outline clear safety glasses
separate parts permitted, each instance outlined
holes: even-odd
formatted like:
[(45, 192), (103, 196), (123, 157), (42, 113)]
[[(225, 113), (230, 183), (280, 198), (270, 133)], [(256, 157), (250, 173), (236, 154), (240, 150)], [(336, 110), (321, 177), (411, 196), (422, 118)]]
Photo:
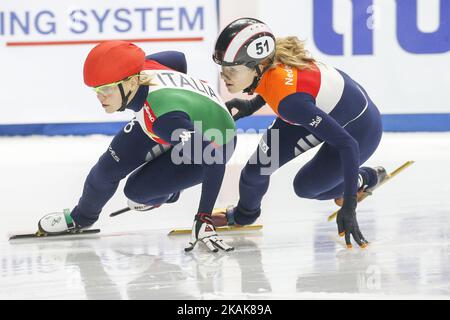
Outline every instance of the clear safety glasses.
[(99, 93), (102, 95), (112, 95), (110, 94), (114, 93), (115, 87), (131, 79), (131, 78), (136, 75), (132, 75), (122, 80), (112, 83), (99, 86), (91, 88), (98, 94)]

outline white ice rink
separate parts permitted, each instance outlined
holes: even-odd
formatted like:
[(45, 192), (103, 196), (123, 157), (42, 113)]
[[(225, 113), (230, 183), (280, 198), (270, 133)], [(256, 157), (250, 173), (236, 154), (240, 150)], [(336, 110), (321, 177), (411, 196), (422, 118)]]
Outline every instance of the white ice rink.
[[(321, 202), (296, 198), (291, 185), (296, 171), (313, 155), (311, 151), (282, 168), (272, 177), (270, 189), (263, 203), (263, 212), (259, 222), (264, 225), (263, 231), (224, 235), (224, 239), (236, 247), (235, 252), (214, 254), (201, 247), (186, 255), (183, 250), (189, 236), (166, 237), (166, 232), (175, 227), (190, 227), (200, 194), (198, 186), (183, 193), (179, 201), (148, 213), (130, 213), (110, 219), (108, 213), (125, 206), (122, 183), (114, 197), (106, 206), (97, 226), (103, 230), (100, 234), (82, 238), (42, 239), (7, 242), (8, 233), (35, 230), (39, 218), (46, 213), (73, 207), (81, 194), (83, 183), (88, 171), (112, 139), (106, 136), (45, 138), (41, 137), (13, 138), (0, 138), (0, 299), (288, 299), (311, 298), (450, 298), (450, 134), (385, 134), (377, 153), (369, 160), (368, 165), (383, 165), (390, 171), (407, 160), (416, 160), (415, 164), (359, 205), (359, 223), (363, 233), (371, 243), (369, 248), (348, 250), (343, 247), (343, 240), (338, 238), (336, 225), (325, 220), (336, 207), (332, 201)], [(257, 135), (241, 135), (238, 150), (230, 166), (217, 205), (224, 206), (236, 202), (239, 171), (258, 143)]]

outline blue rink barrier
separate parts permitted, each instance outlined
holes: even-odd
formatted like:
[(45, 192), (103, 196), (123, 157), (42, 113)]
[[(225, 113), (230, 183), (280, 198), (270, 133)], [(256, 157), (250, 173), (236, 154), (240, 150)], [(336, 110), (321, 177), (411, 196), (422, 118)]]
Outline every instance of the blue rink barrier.
[[(79, 136), (97, 134), (113, 135), (123, 128), (126, 122), (98, 122), (94, 123), (56, 123), (34, 124), (8, 124), (0, 125), (0, 136), (18, 136), (41, 135), (47, 136), (70, 135), (75, 135)], [(383, 127), (385, 132), (450, 132), (450, 113), (442, 114), (388, 114), (382, 115)], [(237, 127), (242, 131), (259, 130), (267, 128), (274, 120), (274, 116), (259, 115), (250, 117), (237, 121)]]

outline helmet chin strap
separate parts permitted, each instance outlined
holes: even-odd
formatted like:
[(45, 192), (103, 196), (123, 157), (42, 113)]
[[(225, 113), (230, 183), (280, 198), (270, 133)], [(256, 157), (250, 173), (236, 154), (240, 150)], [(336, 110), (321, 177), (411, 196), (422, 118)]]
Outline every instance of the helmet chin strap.
[(120, 92), (122, 100), (122, 104), (120, 108), (116, 111), (122, 112), (125, 110), (128, 103), (128, 100), (132, 92), (130, 89), (126, 96), (123, 88), (122, 83), (118, 84), (118, 85)]
[(253, 69), (256, 71), (257, 75), (250, 86), (243, 90), (243, 93), (246, 93), (250, 95), (253, 95), (264, 73), (271, 67), (272, 63), (269, 63), (264, 67), (262, 71), (260, 70), (259, 65), (256, 65)]
[(258, 75), (259, 76), (255, 77), (251, 85), (245, 89), (244, 88), (243, 93), (246, 93), (250, 95), (253, 95), (255, 90), (259, 83), (261, 78), (262, 74), (260, 74), (259, 68), (256, 68)]

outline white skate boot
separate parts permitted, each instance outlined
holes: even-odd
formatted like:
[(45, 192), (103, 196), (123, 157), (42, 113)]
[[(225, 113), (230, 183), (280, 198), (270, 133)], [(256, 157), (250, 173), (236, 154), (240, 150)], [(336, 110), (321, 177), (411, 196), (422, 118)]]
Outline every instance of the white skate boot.
[(148, 211), (155, 209), (161, 206), (162, 205), (147, 205), (138, 203), (128, 199), (127, 204), (130, 209), (133, 210), (141, 212)]
[(68, 233), (75, 232), (80, 229), (73, 220), (71, 216), (71, 210), (65, 208), (63, 212), (50, 213), (41, 218), (38, 224), (39, 232), (49, 234), (51, 235)]
[(172, 194), (171, 195), (167, 201), (157, 205), (147, 205), (138, 203), (132, 200), (128, 199), (127, 203), (128, 207), (132, 210), (139, 211), (141, 212), (148, 211), (158, 208), (163, 204), (173, 203), (177, 201), (180, 197), (181, 191), (179, 191)]

